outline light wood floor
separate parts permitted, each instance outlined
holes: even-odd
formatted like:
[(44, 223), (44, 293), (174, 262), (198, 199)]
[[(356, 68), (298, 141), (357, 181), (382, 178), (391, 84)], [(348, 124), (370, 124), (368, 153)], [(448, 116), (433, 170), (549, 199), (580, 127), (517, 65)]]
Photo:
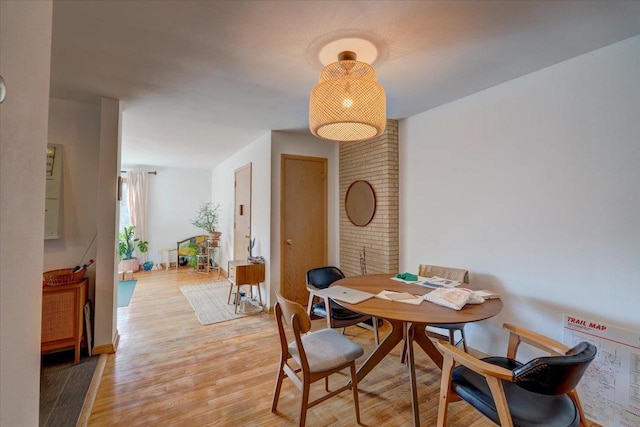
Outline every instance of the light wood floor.
[[(89, 421), (90, 426), (297, 426), (300, 393), (286, 378), (276, 414), (270, 412), (273, 389), (279, 360), (279, 347), (276, 323), (273, 314), (261, 314), (207, 326), (200, 325), (190, 305), (179, 289), (179, 285), (215, 280), (215, 272), (207, 276), (183, 270), (136, 272), (137, 285), (129, 306), (118, 309), (118, 329), (121, 336), (117, 353), (109, 356)], [(387, 357), (358, 385), (362, 422), (366, 426), (412, 426), (408, 373), (400, 361), (400, 345), (392, 353), (393, 357)], [(417, 349), (417, 374), (422, 426), (434, 426), (436, 422), (440, 372), (421, 350)], [(351, 393), (345, 392), (308, 410), (307, 426), (354, 426), (355, 422)], [(448, 426), (481, 427), (494, 425), (462, 401), (451, 405)], [(349, 327), (346, 334), (365, 349), (365, 356), (373, 350), (373, 337), (370, 331), (356, 327)], [(343, 384), (347, 377), (343, 375), (332, 380), (331, 387)], [(312, 389), (317, 393), (323, 390), (323, 382), (317, 382)], [(325, 327), (320, 319), (315, 327)]]

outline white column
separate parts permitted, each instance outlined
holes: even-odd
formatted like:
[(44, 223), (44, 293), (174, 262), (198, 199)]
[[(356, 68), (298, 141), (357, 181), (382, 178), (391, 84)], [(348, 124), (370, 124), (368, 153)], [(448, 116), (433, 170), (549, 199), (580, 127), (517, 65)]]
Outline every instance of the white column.
[(48, 1), (31, 2), (1, 1), (0, 6), (0, 72), (7, 84), (7, 97), (0, 107), (0, 426), (38, 426), (39, 399), (42, 275), (44, 239), (45, 175), (45, 157), (47, 141), (52, 20), (52, 3)]

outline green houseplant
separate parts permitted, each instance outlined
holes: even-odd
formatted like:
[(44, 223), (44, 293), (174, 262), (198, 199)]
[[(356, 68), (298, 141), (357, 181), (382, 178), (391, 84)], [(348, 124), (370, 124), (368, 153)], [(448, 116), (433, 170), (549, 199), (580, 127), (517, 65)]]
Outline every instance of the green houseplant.
[(139, 267), (139, 261), (133, 255), (134, 250), (138, 248), (142, 254), (148, 252), (148, 242), (141, 240), (137, 237), (136, 237), (134, 232), (135, 226), (131, 225), (126, 227), (119, 232), (118, 255), (118, 259), (120, 260), (121, 264), (118, 269), (120, 271), (138, 271)]
[(195, 270), (197, 265), (197, 255), (199, 251), (199, 246), (193, 243), (189, 243), (185, 251), (187, 254), (188, 260), (188, 264), (191, 268)]
[(219, 215), (220, 205), (209, 202), (203, 202), (200, 206), (197, 215), (190, 221), (193, 225), (211, 234), (213, 238), (219, 238), (220, 234), (217, 230)]

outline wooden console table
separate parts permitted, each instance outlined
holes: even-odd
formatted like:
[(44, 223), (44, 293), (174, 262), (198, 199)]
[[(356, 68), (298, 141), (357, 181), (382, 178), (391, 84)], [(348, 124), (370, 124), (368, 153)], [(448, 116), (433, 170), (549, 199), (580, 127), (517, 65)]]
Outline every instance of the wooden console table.
[(257, 286), (259, 299), (261, 305), (262, 303), (260, 287), (260, 283), (265, 281), (265, 263), (257, 264), (251, 263), (244, 260), (234, 260), (228, 262), (228, 279), (230, 282), (230, 286), (228, 300), (229, 304), (234, 285), (236, 286), (235, 307), (235, 313), (237, 310), (240, 298), (240, 286), (244, 285)]
[(59, 349), (75, 348), (75, 364), (80, 362), (80, 347), (84, 334), (84, 306), (87, 301), (87, 290), (88, 278), (80, 282), (66, 285), (50, 286), (43, 286), (41, 342), (41, 353)]

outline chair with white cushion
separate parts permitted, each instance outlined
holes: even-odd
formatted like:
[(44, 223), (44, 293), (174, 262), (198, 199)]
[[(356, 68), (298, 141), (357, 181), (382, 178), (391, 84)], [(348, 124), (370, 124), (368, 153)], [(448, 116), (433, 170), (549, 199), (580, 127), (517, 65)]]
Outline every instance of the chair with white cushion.
[[(281, 358), (277, 376), (271, 411), (276, 411), (283, 379), (287, 375), (302, 393), (302, 398), (299, 425), (305, 426), (307, 409), (316, 405), (348, 389), (352, 389), (357, 425), (360, 423), (355, 360), (363, 354), (362, 348), (334, 329), (323, 329), (310, 333), (311, 321), (304, 308), (300, 304), (287, 300), (276, 292), (277, 300), (275, 310), (281, 345)], [(350, 368), (351, 382), (331, 392), (328, 387), (328, 377), (346, 368)], [(328, 393), (309, 403), (310, 387), (311, 383), (315, 382), (325, 378), (325, 388)], [(292, 342), (287, 342), (287, 329), (294, 338)]]

